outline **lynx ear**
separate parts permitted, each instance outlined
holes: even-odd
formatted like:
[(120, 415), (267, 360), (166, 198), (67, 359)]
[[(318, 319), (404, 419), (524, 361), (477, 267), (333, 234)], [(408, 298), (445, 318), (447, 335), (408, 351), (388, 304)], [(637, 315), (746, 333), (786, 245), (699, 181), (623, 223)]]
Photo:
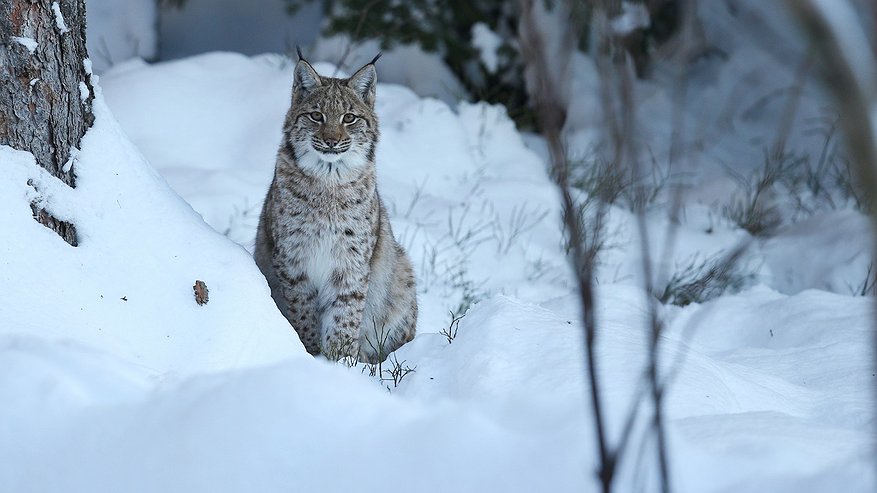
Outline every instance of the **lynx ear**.
[(305, 59), (300, 59), (295, 68), (294, 74), (293, 93), (296, 100), (305, 96), (315, 88), (323, 85), (320, 77), (311, 65)]
[(376, 74), (375, 63), (382, 54), (378, 54), (372, 61), (361, 68), (348, 79), (347, 86), (355, 91), (364, 102), (370, 106), (374, 106), (377, 78)]

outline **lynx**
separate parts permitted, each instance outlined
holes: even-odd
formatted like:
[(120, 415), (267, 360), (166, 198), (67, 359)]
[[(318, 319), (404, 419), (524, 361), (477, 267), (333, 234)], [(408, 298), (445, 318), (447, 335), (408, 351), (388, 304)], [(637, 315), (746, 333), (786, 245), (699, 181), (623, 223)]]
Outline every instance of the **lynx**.
[(377, 78), (375, 66), (378, 56), (347, 79), (320, 76), (300, 54), (294, 73), (291, 107), (287, 113), (273, 178), (261, 212), (254, 253), (255, 261), (266, 278), (277, 306), (296, 330), (307, 351), (314, 355), (323, 354), (332, 359), (351, 357), (374, 363), (384, 360), (387, 355), (414, 338), (417, 315), (415, 281), (410, 261), (393, 236), (387, 213), (376, 188), (375, 149), (379, 135), (377, 117), (374, 110)]

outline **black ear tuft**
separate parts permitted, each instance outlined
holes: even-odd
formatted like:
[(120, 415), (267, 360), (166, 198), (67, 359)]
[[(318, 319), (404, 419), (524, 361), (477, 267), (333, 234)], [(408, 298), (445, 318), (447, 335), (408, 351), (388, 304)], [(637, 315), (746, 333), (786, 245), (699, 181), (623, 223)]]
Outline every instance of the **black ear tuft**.
[(302, 53), (301, 49), (299, 45), (296, 45), (296, 50), (299, 60), (304, 60), (304, 57)]
[(294, 101), (297, 101), (304, 97), (315, 88), (322, 85), (322, 80), (313, 67), (305, 59), (300, 59), (297, 63), (294, 71), (293, 92)]
[(350, 77), (347, 82), (347, 86), (355, 91), (360, 98), (368, 105), (374, 106), (376, 91), (376, 86), (377, 78), (374, 63), (380, 56), (380, 53), (373, 61), (365, 65)]
[(369, 62), (370, 65), (374, 65), (382, 55), (382, 52), (380, 52), (371, 60), (373, 61)]

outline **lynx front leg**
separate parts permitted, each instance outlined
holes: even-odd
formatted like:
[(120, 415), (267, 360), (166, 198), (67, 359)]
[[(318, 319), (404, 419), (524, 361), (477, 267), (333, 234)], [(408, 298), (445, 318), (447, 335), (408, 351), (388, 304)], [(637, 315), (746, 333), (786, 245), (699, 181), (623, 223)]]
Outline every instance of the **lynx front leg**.
[[(282, 292), (282, 302), (277, 303), (280, 310), (294, 328), (308, 353), (315, 355), (320, 354), (320, 329), (319, 308), (317, 302), (317, 291), (304, 275), (290, 276), (282, 272), (280, 276), (282, 286), (278, 286)], [(279, 296), (275, 296), (276, 301)]]
[(365, 298), (367, 290), (367, 275), (358, 276), (354, 279), (350, 279), (350, 275), (336, 272), (333, 276), (334, 281), (335, 295), (325, 310), (322, 317), (322, 343), (323, 353), (330, 359), (337, 360), (347, 356), (357, 357), (360, 351), (359, 344), (359, 330), (365, 304)]

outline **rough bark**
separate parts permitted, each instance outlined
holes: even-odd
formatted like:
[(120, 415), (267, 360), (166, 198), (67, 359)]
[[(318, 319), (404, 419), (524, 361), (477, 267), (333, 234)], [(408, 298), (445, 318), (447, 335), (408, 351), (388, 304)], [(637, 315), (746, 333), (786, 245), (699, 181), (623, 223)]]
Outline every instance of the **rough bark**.
[[(71, 187), (75, 187), (75, 174), (70, 162), (72, 148), (78, 148), (82, 137), (93, 122), (91, 107), (94, 91), (84, 62), (87, 57), (85, 42), (85, 0), (1, 0), (0, 5), (0, 144), (31, 152), (39, 165)], [(58, 233), (65, 241), (76, 246), (75, 225), (53, 218), (50, 212), (32, 205), (35, 219)], [(28, 40), (36, 41), (36, 47), (32, 51)]]

